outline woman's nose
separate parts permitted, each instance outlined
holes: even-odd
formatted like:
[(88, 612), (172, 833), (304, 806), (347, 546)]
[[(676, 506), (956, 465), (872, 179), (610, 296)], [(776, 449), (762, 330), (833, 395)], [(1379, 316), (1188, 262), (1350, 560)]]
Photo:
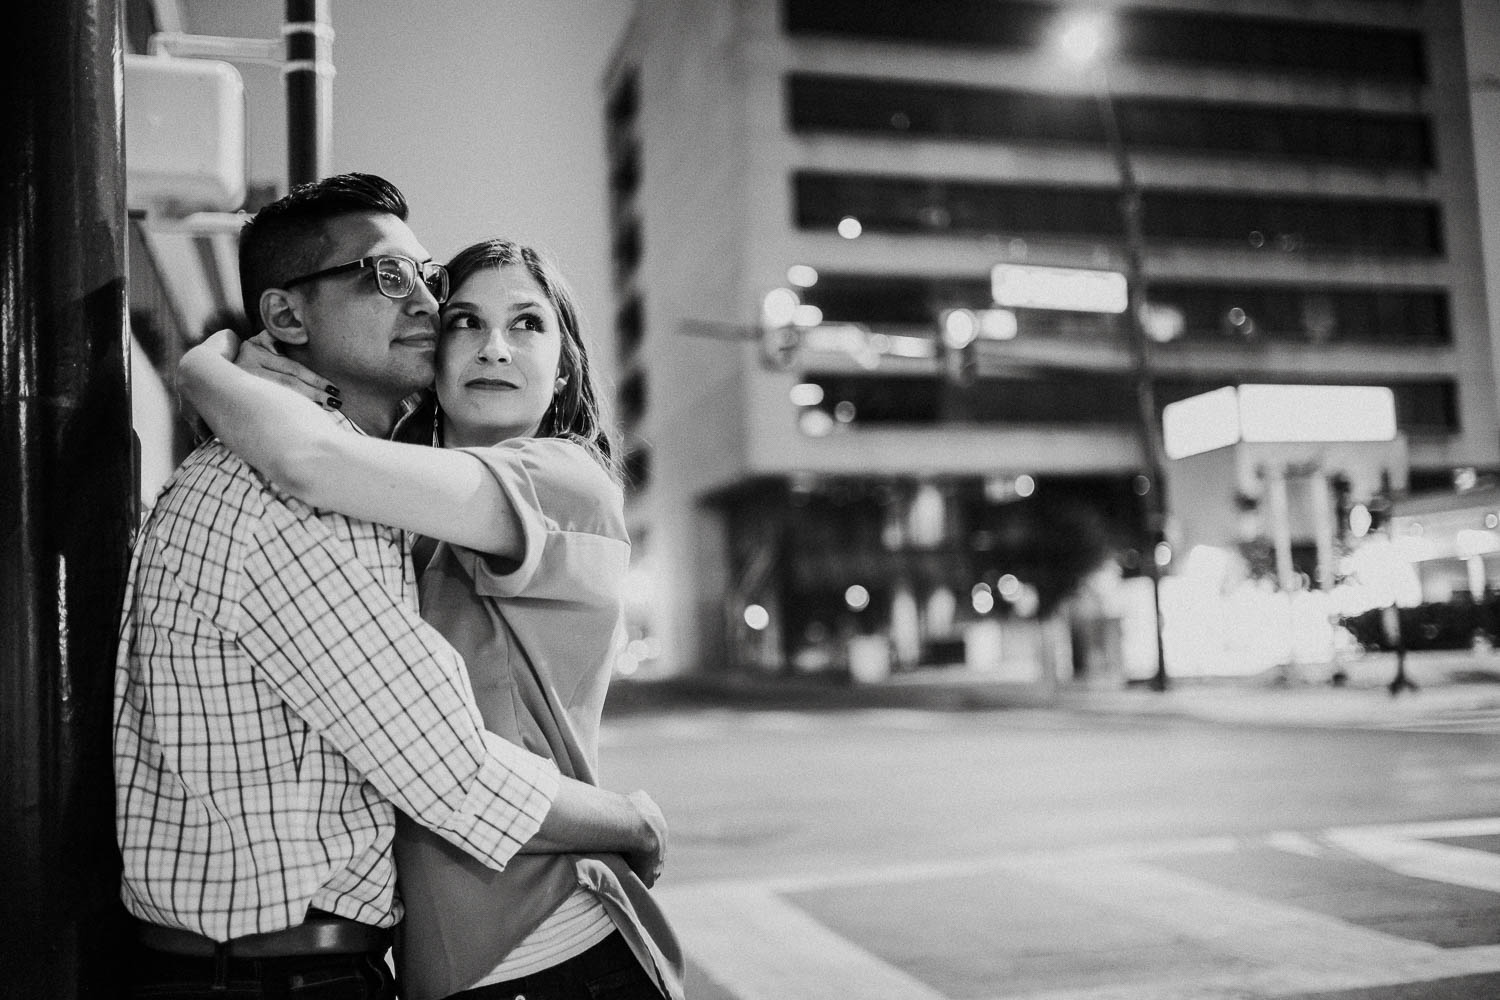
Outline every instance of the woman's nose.
[(491, 333), (482, 344), (478, 353), (479, 360), (485, 362), (503, 363), (511, 361), (511, 354), (509, 346), (502, 331), (496, 330)]

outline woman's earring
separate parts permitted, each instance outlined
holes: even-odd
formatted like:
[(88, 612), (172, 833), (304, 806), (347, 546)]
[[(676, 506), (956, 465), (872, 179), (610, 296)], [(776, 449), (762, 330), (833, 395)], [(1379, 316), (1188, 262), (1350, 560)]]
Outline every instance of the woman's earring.
[(568, 378), (565, 376), (559, 376), (555, 382), (554, 394), (559, 392), (568, 384)]
[(443, 447), (442, 432), (442, 412), (440, 407), (434, 404), (432, 432), (432, 447)]

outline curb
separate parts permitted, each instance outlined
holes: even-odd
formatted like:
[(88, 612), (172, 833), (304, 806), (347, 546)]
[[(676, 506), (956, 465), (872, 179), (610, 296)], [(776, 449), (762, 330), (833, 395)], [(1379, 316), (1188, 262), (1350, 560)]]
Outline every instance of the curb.
[(984, 680), (920, 679), (873, 685), (789, 677), (760, 678), (736, 675), (690, 676), (644, 681), (615, 679), (605, 705), (605, 716), (675, 709), (728, 708), (823, 711), (883, 708), (917, 708), (956, 711), (1054, 707), (1059, 702), (1056, 689), (1037, 684)]
[(1164, 693), (1118, 682), (1099, 686), (1002, 681), (962, 672), (904, 676), (879, 685), (860, 684), (842, 678), (706, 673), (651, 680), (615, 679), (605, 706), (605, 717), (680, 711), (724, 709), (799, 711), (902, 709), (961, 711), (1050, 709), (1096, 715), (1196, 718), (1212, 722), (1329, 726), (1364, 724), (1395, 727), (1479, 712), (1500, 712), (1500, 659), (1413, 654), (1408, 661), (1409, 675), (1418, 688), (1392, 696), (1387, 686), (1393, 673), (1394, 658), (1374, 656), (1348, 663), (1347, 681), (1335, 686), (1324, 676), (1288, 676), (1284, 670), (1240, 678), (1204, 677), (1177, 679)]

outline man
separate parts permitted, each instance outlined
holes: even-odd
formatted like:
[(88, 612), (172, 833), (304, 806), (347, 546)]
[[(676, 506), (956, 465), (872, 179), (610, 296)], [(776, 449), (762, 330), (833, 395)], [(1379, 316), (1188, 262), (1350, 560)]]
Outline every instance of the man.
[[(171, 986), (173, 996), (280, 995), (318, 983), (346, 982), (369, 998), (395, 995), (383, 957), (400, 916), (391, 851), (395, 808), (497, 870), (520, 850), (621, 851), (649, 883), (662, 862), (665, 825), (645, 793), (622, 796), (559, 777), (554, 766), (483, 730), (459, 655), (416, 615), (411, 567), (400, 531), (312, 509), (279, 491), (216, 441), (190, 455), (163, 490), (137, 539), (123, 620), (116, 679), (115, 754), (117, 833), (123, 858), (122, 898), (141, 925), (134, 987), (140, 993)], [(338, 386), (350, 433), (389, 434), (402, 401), (432, 380), (438, 309), (448, 281), (409, 229), (402, 194), (381, 178), (351, 173), (305, 185), (258, 213), (241, 234), (241, 277), (248, 311), (289, 336), (288, 353)]]

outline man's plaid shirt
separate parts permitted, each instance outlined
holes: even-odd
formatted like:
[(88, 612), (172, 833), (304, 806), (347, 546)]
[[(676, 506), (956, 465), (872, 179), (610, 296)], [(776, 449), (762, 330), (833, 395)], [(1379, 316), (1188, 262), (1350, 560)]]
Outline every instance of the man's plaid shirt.
[(484, 730), (460, 656), (415, 613), (411, 570), (400, 531), (309, 508), (275, 489), (215, 440), (189, 456), (160, 495), (135, 544), (116, 671), (114, 742), (117, 834), (124, 861), (122, 895), (128, 910), (142, 919), (223, 940), (298, 924), (310, 906), (381, 927), (400, 920), (391, 848), (397, 806), (468, 853), (499, 869), (536, 830), (557, 791), (555, 767)]

